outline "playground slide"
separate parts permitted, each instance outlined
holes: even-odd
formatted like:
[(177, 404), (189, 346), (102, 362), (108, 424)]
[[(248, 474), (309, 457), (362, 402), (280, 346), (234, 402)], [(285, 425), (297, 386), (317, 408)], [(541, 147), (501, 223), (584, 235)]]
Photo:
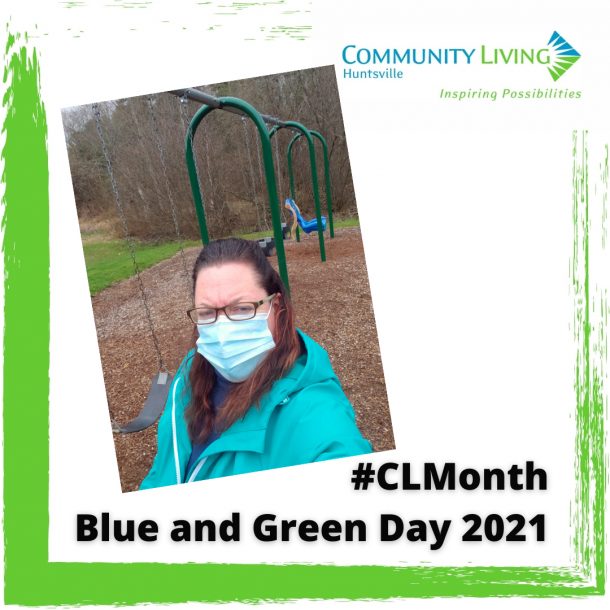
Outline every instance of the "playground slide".
[[(318, 226), (317, 219), (305, 220), (302, 216), (298, 207), (292, 198), (286, 198), (285, 203), (285, 208), (291, 209), (296, 218), (301, 230), (308, 234), (314, 231), (318, 231)], [(323, 232), (326, 228), (326, 217), (321, 215), (322, 227)]]

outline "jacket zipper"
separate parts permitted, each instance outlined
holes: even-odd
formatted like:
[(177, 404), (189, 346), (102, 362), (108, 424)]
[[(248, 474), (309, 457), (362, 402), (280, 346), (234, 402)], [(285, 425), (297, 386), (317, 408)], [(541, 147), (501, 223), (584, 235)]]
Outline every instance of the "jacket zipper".
[(206, 458), (201, 459), (192, 472), (187, 482), (192, 482), (196, 479), (195, 478), (205, 463), (207, 461), (208, 457), (204, 457)]
[(172, 396), (172, 427), (173, 443), (174, 455), (176, 478), (176, 484), (182, 484), (180, 469), (178, 446), (177, 438), (176, 419), (175, 411), (176, 405), (175, 401), (176, 395), (176, 389), (181, 378), (179, 376), (174, 385)]

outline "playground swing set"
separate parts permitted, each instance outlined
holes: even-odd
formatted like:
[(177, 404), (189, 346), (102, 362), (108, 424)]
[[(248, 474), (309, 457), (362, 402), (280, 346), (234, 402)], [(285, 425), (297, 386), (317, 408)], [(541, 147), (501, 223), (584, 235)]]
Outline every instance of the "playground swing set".
[[(287, 289), (290, 290), (283, 241), (286, 236), (282, 226), (272, 153), (271, 141), (280, 129), (288, 129), (296, 132), (288, 146), (287, 157), (290, 186), (290, 197), (286, 198), (285, 205), (292, 217), (291, 233), (300, 242), (299, 228), (306, 233), (317, 232), (321, 261), (327, 261), (323, 234), (328, 223), (330, 235), (334, 239), (328, 151), (326, 141), (320, 133), (309, 130), (303, 125), (294, 121), (283, 121), (271, 116), (261, 114), (246, 101), (233, 97), (214, 97), (195, 89), (183, 89), (169, 92), (180, 98), (182, 120), (185, 125), (184, 110), (186, 100), (192, 100), (202, 104), (190, 121), (185, 136), (185, 156), (202, 243), (205, 247), (209, 242), (209, 237), (200, 180), (194, 153), (193, 140), (196, 132), (203, 119), (215, 110), (224, 110), (241, 116), (244, 123), (248, 118), (253, 122), (258, 133), (272, 222), (273, 238), (258, 243), (269, 253), (275, 247), (277, 254), (279, 273)], [(165, 365), (137, 260), (134, 240), (130, 234), (125, 213), (117, 185), (112, 162), (102, 127), (101, 114), (98, 104), (93, 104), (93, 112), (114, 200), (128, 247), (150, 333), (158, 361), (158, 372), (153, 379), (146, 400), (139, 414), (124, 426), (112, 421), (113, 431), (123, 433), (137, 432), (146, 429), (157, 421), (165, 405), (173, 377)], [(316, 217), (309, 220), (304, 219), (295, 201), (295, 188), (292, 157), (293, 146), (304, 135), (308, 145)], [(185, 277), (190, 292), (190, 282), (176, 208), (169, 183), (165, 154), (154, 112), (153, 98), (149, 95), (148, 102), (150, 117), (157, 146), (174, 227), (179, 243)], [(321, 213), (314, 141), (313, 136), (322, 143), (328, 220)]]

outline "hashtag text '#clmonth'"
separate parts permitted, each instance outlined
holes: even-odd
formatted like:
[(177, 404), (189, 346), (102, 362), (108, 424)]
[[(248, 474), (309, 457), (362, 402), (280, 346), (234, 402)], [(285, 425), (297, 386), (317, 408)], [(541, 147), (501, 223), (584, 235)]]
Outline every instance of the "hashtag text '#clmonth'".
[(487, 491), (508, 489), (515, 490), (546, 490), (548, 485), (548, 476), (543, 468), (536, 467), (533, 461), (526, 461), (523, 465), (513, 464), (507, 468), (498, 467), (486, 468), (459, 467), (453, 462), (438, 464), (429, 461), (416, 468), (409, 462), (400, 463), (386, 462), (376, 467), (372, 462), (361, 462), (352, 472), (351, 481), (355, 490), (366, 490), (373, 486), (377, 486), (384, 490), (419, 491), (437, 491), (461, 489), (468, 491), (478, 489)]

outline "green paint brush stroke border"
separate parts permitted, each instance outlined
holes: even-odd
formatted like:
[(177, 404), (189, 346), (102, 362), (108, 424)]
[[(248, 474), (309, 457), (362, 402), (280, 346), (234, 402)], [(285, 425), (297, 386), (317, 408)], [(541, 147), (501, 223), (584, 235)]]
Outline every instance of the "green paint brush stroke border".
[(50, 606), (86, 604), (129, 605), (140, 603), (215, 602), (241, 601), (250, 603), (296, 599), (374, 599), (470, 596), (475, 597), (520, 596), (543, 597), (573, 597), (603, 594), (605, 589), (604, 528), (605, 473), (602, 369), (597, 368), (591, 356), (594, 340), (590, 316), (596, 296), (590, 294), (589, 269), (589, 195), (586, 137), (579, 147), (579, 134), (574, 134), (574, 232), (573, 273), (579, 353), (576, 370), (578, 435), (575, 460), (579, 490), (574, 517), (576, 565), (563, 568), (527, 567), (405, 567), (289, 565), (48, 563), (49, 317), (31, 324), (32, 303), (36, 303), (36, 312), (47, 311), (50, 299), (49, 264), (49, 181), (46, 116), (39, 85), (39, 68), (36, 50), (28, 51), (19, 38), (9, 34), (5, 52), (6, 109), (3, 183), (6, 187), (4, 198), (5, 329), (4, 340), (4, 451), (5, 603), (29, 606)]

